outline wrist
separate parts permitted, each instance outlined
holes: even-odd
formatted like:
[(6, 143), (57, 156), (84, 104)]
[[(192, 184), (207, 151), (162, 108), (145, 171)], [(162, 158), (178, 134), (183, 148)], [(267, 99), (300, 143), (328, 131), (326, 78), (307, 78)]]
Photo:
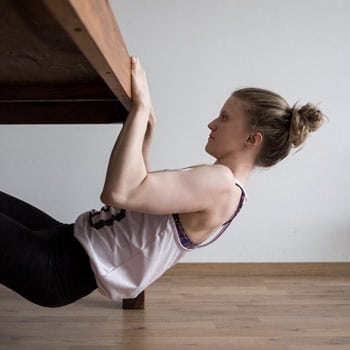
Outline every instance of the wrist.
[(142, 120), (145, 125), (145, 127), (147, 126), (148, 116), (147, 109), (142, 107), (143, 106), (132, 106), (127, 119), (131, 121), (138, 120), (140, 123)]
[(141, 114), (145, 114), (149, 115), (150, 111), (150, 109), (147, 105), (140, 103), (133, 103), (131, 108), (131, 112)]

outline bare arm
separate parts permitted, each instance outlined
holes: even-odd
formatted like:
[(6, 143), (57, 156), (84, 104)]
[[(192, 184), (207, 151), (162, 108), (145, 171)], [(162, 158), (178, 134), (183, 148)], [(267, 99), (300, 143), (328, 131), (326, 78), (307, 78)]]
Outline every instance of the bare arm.
[(148, 153), (151, 134), (145, 139), (151, 108), (151, 103), (147, 84), (145, 74), (138, 60), (134, 58), (132, 60), (132, 84), (133, 106), (125, 122), (114, 146), (109, 161), (104, 187), (101, 196), (103, 202), (110, 200), (110, 197), (121, 196), (133, 189), (147, 176), (147, 168), (144, 158), (144, 153)]
[(148, 150), (153, 131), (154, 124), (151, 100), (145, 74), (138, 60), (132, 60), (132, 83), (133, 107), (120, 133), (112, 152), (109, 163), (104, 188), (100, 198), (105, 204), (126, 209), (156, 214), (164, 214), (205, 211), (215, 206), (215, 201), (229, 193), (232, 187), (232, 173), (228, 168), (218, 165), (197, 167), (185, 172), (179, 171), (149, 172), (147, 164)]

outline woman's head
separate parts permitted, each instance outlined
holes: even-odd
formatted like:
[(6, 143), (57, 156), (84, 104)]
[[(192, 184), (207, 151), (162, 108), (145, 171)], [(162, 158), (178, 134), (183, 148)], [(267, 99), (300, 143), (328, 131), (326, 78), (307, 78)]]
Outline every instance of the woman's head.
[(323, 115), (317, 107), (309, 103), (303, 106), (299, 107), (295, 105), (291, 107), (282, 97), (272, 91), (256, 88), (244, 88), (233, 92), (232, 97), (238, 98), (241, 102), (243, 112), (248, 119), (248, 128), (252, 131), (260, 131), (263, 137), (261, 147), (256, 160), (256, 166), (267, 167), (272, 166), (287, 156), (292, 148), (301, 146), (310, 132), (316, 131), (323, 123)]

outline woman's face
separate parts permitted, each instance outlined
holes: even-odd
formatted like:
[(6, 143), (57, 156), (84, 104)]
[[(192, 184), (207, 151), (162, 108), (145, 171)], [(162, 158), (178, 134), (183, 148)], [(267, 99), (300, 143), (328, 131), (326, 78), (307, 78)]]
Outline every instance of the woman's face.
[(218, 117), (211, 122), (210, 122), (208, 126), (211, 131), (205, 148), (208, 153), (219, 160), (225, 157), (234, 155), (242, 150), (246, 141), (250, 134), (246, 117), (242, 106), (242, 102), (236, 96), (231, 96), (225, 103), (222, 108)]

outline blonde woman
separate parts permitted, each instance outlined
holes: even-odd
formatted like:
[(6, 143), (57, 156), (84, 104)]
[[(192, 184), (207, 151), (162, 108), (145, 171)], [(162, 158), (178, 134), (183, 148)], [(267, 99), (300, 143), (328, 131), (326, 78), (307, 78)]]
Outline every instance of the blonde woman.
[(133, 298), (192, 250), (211, 244), (223, 233), (243, 205), (246, 193), (244, 188), (254, 168), (272, 166), (287, 156), (291, 149), (302, 145), (310, 132), (317, 130), (322, 125), (323, 115), (316, 107), (310, 104), (301, 107), (291, 106), (280, 96), (268, 90), (250, 88), (237, 90), (225, 102), (217, 118), (208, 125), (210, 130), (206, 151), (216, 159), (215, 164), (194, 166), (182, 170), (150, 172), (148, 166), (148, 151), (155, 125), (155, 120), (145, 73), (137, 58), (132, 58), (132, 88), (133, 106), (116, 142), (111, 154), (101, 199), (105, 206), (99, 211), (94, 210), (81, 214), (74, 224), (62, 224), (41, 211), (22, 201), (4, 193), (0, 192), (0, 282), (36, 304), (51, 307), (63, 306), (87, 295), (97, 288), (104, 295), (112, 299)]

